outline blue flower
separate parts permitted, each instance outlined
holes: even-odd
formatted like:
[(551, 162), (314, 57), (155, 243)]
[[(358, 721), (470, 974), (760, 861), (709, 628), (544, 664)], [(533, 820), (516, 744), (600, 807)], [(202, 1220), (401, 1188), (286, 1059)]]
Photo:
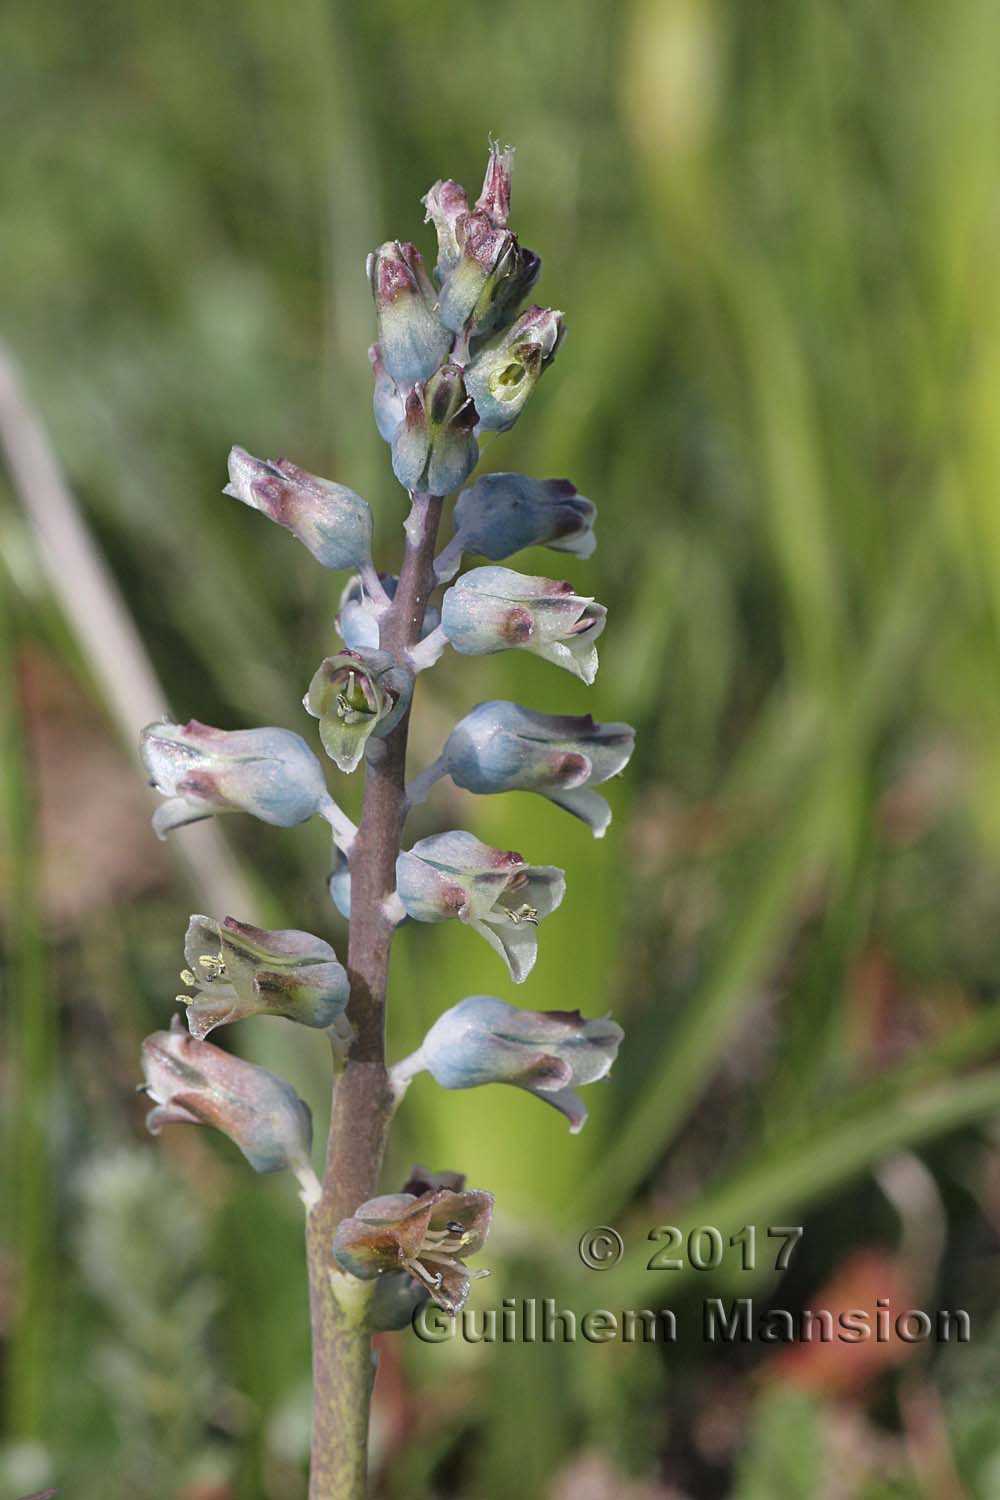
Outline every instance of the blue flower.
[(635, 729), (624, 723), (597, 724), (590, 716), (546, 715), (503, 700), (481, 703), (454, 728), (442, 752), (441, 765), (457, 786), (480, 795), (515, 790), (537, 791), (588, 824), (597, 838), (603, 836), (612, 819), (606, 800), (592, 788), (620, 772), (629, 761), (634, 747)]
[(277, 728), (225, 731), (191, 720), (185, 726), (162, 720), (143, 729), (139, 747), (151, 784), (168, 799), (155, 812), (152, 826), (161, 839), (172, 829), (224, 812), (243, 811), (275, 826), (290, 827), (309, 819), (330, 801), (319, 761), (299, 734)]
[(369, 560), (372, 534), (372, 515), (366, 502), (351, 489), (311, 474), (286, 459), (261, 461), (239, 447), (232, 448), (228, 463), (230, 482), (222, 492), (241, 501), (291, 531), (323, 566), (332, 569), (354, 568)]
[(385, 369), (390, 378), (404, 386), (428, 378), (448, 353), (453, 338), (438, 316), (436, 295), (419, 252), (412, 244), (389, 241), (369, 255), (366, 268), (375, 303), (378, 325), (378, 340)]
[(200, 914), (191, 916), (184, 947), (187, 968), (180, 974), (183, 982), (197, 993), (177, 997), (185, 1006), (190, 1033), (201, 1041), (215, 1028), (252, 1015), (278, 1015), (314, 1028), (327, 1029), (343, 1014), (349, 999), (349, 980), (332, 947), (320, 938), (298, 930), (266, 931), (228, 917), (220, 924)]
[(524, 649), (572, 672), (588, 685), (593, 682), (599, 665), (595, 642), (605, 626), (606, 610), (590, 598), (576, 594), (569, 583), (521, 574), (506, 568), (493, 566), (472, 569), (445, 593), (442, 606), (442, 629), (450, 644), (462, 655), (488, 655), (507, 649)]
[(319, 721), (321, 741), (327, 753), (342, 771), (349, 773), (355, 770), (361, 760), (370, 737), (375, 734), (381, 737), (390, 732), (405, 711), (412, 691), (412, 674), (398, 664), (393, 656), (383, 651), (357, 651), (348, 649), (325, 659), (315, 673), (304, 699), (306, 710)]
[(572, 1133), (580, 1131), (588, 1114), (575, 1089), (605, 1077), (609, 1073), (624, 1034), (620, 1026), (608, 1018), (587, 1020), (577, 1011), (533, 1012), (516, 1008), (493, 996), (470, 996), (446, 1012), (434, 1023), (416, 1054), (403, 1065), (408, 1076), (425, 1068), (444, 1089), (462, 1089), (500, 1082), (523, 1088), (555, 1107), (569, 1119)]
[(516, 473), (494, 473), (483, 476), (459, 495), (454, 514), (454, 535), (438, 562), (437, 575), (444, 580), (453, 576), (464, 552), (481, 555), (497, 563), (525, 548), (540, 545), (588, 559), (594, 553), (596, 542), (593, 529), (596, 507), (567, 480), (538, 481)]
[(478, 352), (465, 371), (466, 387), (475, 404), (483, 430), (504, 431), (514, 425), (542, 374), (555, 357), (566, 331), (562, 312), (535, 306), (521, 315), (509, 330), (493, 340)]
[(519, 853), (494, 849), (467, 832), (455, 831), (419, 840), (410, 851), (401, 853), (396, 864), (397, 894), (408, 916), (420, 921), (435, 922), (457, 918), (479, 933), (503, 959), (515, 983), (524, 981), (537, 959), (537, 924), (560, 905), (566, 889), (563, 872), (557, 867), (528, 865)]

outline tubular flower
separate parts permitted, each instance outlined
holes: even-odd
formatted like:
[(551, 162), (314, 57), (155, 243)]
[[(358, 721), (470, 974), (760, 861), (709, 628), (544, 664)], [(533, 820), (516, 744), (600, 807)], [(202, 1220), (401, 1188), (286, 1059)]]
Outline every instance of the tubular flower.
[(317, 670), (303, 701), (308, 712), (319, 720), (321, 741), (327, 753), (342, 771), (349, 773), (357, 769), (372, 734), (383, 736), (393, 728), (407, 707), (412, 689), (412, 675), (387, 652), (346, 650), (325, 659)]
[(323, 566), (334, 570), (358, 567), (369, 558), (372, 534), (372, 515), (366, 502), (352, 490), (312, 474), (285, 459), (261, 461), (239, 447), (232, 448), (228, 463), (230, 482), (222, 492), (237, 499), (291, 531)]
[(562, 312), (535, 306), (522, 314), (508, 331), (495, 338), (477, 353), (465, 372), (466, 387), (475, 404), (483, 430), (505, 431), (514, 425), (543, 372), (554, 359), (566, 331)]
[(153, 827), (160, 839), (173, 829), (219, 813), (243, 810), (272, 825), (291, 827), (312, 817), (329, 799), (321, 765), (300, 735), (278, 728), (225, 731), (191, 720), (185, 726), (162, 720), (142, 730), (140, 750), (152, 786), (167, 798), (153, 816)]
[(447, 566), (438, 569), (439, 578), (453, 577), (464, 551), (498, 562), (525, 548), (541, 545), (588, 559), (596, 548), (593, 526), (597, 508), (567, 480), (537, 481), (516, 473), (494, 473), (483, 476), (459, 495), (454, 514), (454, 535), (446, 550)]
[(266, 931), (226, 917), (221, 925), (206, 916), (193, 915), (185, 939), (186, 968), (180, 978), (197, 994), (177, 997), (185, 1005), (189, 1030), (200, 1041), (217, 1027), (256, 1014), (281, 1016), (321, 1030), (333, 1025), (345, 1010), (349, 996), (349, 980), (332, 947), (320, 938), (298, 930)]
[(442, 626), (449, 643), (462, 655), (488, 655), (507, 649), (525, 649), (573, 673), (588, 685), (593, 683), (599, 665), (595, 641), (605, 628), (606, 610), (590, 598), (576, 594), (569, 583), (521, 574), (506, 568), (493, 566), (472, 569), (445, 593), (442, 608)]
[(456, 831), (423, 839), (398, 857), (396, 868), (397, 893), (407, 914), (418, 921), (435, 922), (458, 918), (480, 934), (505, 962), (514, 982), (523, 982), (537, 960), (537, 927), (540, 921), (559, 906), (565, 893), (564, 873), (556, 867), (528, 865), (519, 853), (491, 848), (469, 832)]
[(616, 1023), (607, 1018), (587, 1020), (577, 1011), (532, 1012), (518, 1009), (493, 996), (471, 996), (443, 1014), (431, 1028), (414, 1059), (407, 1064), (410, 1072), (425, 1068), (443, 1088), (456, 1089), (475, 1087), (490, 1083), (504, 1083), (523, 1088), (560, 1110), (569, 1120), (571, 1132), (576, 1134), (586, 1121), (587, 1111), (574, 1089), (606, 1077), (611, 1068), (624, 1034)]
[(391, 241), (383, 244), (368, 257), (366, 268), (375, 304), (378, 323), (378, 341), (385, 370), (392, 380), (405, 386), (429, 377), (445, 357), (451, 345), (451, 335), (438, 316), (436, 295), (419, 252), (412, 244)]
[(159, 1031), (146, 1038), (141, 1049), (145, 1091), (155, 1104), (146, 1121), (150, 1133), (158, 1134), (165, 1123), (209, 1124), (230, 1137), (256, 1172), (271, 1172), (287, 1167), (300, 1170), (308, 1165), (312, 1129), (309, 1108), (281, 1078), (206, 1041), (191, 1037), (176, 1016), (169, 1031)]
[(385, 1195), (366, 1201), (336, 1228), (333, 1243), (333, 1257), (344, 1270), (366, 1281), (386, 1274), (403, 1271), (424, 1284), (436, 1302), (454, 1316), (467, 1301), (471, 1280), (490, 1273), (484, 1270), (470, 1271), (463, 1262), (483, 1248), (492, 1221), (493, 1195), (480, 1191), (455, 1191), (445, 1188), (418, 1195), (407, 1193)]
[(603, 836), (612, 819), (606, 799), (592, 789), (623, 770), (633, 752), (635, 731), (625, 723), (598, 724), (589, 716), (560, 716), (535, 712), (510, 702), (494, 700), (479, 705), (453, 728), (440, 759), (444, 770), (460, 788), (482, 795), (519, 789), (540, 793), (589, 825), (596, 838)]
[(404, 415), (391, 440), (391, 455), (393, 470), (399, 482), (410, 491), (423, 490), (438, 496), (450, 494), (464, 483), (478, 462), (478, 444), (474, 434), (477, 423), (476, 408), (467, 394), (460, 365), (450, 362), (445, 364), (422, 386), (415, 387), (406, 399)]

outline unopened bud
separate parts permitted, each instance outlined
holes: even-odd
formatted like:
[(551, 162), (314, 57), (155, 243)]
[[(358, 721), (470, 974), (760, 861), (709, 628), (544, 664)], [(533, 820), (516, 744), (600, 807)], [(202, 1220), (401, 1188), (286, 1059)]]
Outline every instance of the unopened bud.
[(430, 376), (447, 353), (451, 344), (451, 336), (437, 315), (436, 296), (419, 251), (411, 244), (390, 240), (368, 256), (367, 269), (378, 318), (378, 340), (386, 372), (393, 380), (407, 386)]

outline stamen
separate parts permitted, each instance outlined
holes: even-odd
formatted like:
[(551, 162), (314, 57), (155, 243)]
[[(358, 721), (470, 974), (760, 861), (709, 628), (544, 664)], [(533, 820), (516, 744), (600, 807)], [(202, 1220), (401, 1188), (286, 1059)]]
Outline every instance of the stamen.
[(204, 955), (200, 955), (198, 959), (199, 966), (210, 972), (211, 978), (216, 978), (225, 973), (226, 966), (224, 959), (220, 956)]
[(196, 985), (196, 977), (190, 970), (185, 968), (180, 971), (180, 978), (184, 984), (192, 987)]
[(521, 922), (537, 927), (540, 922), (538, 910), (526, 904), (516, 908), (507, 909), (507, 915), (512, 924), (517, 925)]
[(441, 1273), (432, 1276), (430, 1272), (423, 1266), (419, 1260), (407, 1261), (407, 1268), (425, 1282), (434, 1291), (442, 1285), (443, 1277)]

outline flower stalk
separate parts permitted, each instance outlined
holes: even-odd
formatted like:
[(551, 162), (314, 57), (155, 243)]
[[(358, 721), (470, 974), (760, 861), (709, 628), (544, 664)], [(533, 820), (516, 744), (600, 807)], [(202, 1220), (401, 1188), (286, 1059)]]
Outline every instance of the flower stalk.
[[(322, 816), (333, 831), (331, 898), (350, 923), (345, 964), (324, 937), (292, 929), (273, 933), (232, 917), (192, 916), (185, 945), (186, 1020), (146, 1040), (143, 1059), (154, 1134), (167, 1124), (210, 1124), (227, 1136), (257, 1172), (291, 1170), (304, 1203), (314, 1377), (310, 1500), (365, 1500), (373, 1332), (401, 1328), (428, 1297), (454, 1316), (487, 1268), (465, 1264), (483, 1248), (492, 1220), (494, 1196), (454, 1173), (415, 1168), (400, 1193), (379, 1192), (391, 1118), (413, 1080), (424, 1071), (443, 1089), (511, 1084), (558, 1108), (577, 1132), (587, 1116), (575, 1089), (607, 1076), (623, 1034), (612, 1020), (521, 1010), (494, 996), (473, 996), (443, 1011), (416, 1053), (386, 1069), (386, 1004), (392, 939), (399, 924), (460, 920), (487, 941), (517, 985), (528, 979), (539, 945), (538, 928), (564, 901), (563, 870), (484, 844), (471, 831), (442, 829), (403, 849), (406, 814), (444, 776), (473, 794), (533, 790), (579, 817), (600, 837), (610, 822), (610, 807), (593, 789), (621, 771), (633, 748), (630, 726), (541, 713), (506, 702), (480, 703), (454, 727), (438, 760), (406, 786), (407, 743), (415, 679), (452, 647), (455, 658), (525, 648), (591, 683), (606, 611), (570, 583), (491, 566), (465, 573), (430, 610), (431, 594), (454, 579), (467, 552), (498, 563), (527, 546), (542, 545), (584, 558), (593, 550), (594, 507), (569, 481), (487, 474), (460, 494), (451, 537), (435, 561), (445, 495), (461, 490), (479, 461), (479, 432), (511, 427), (563, 340), (562, 315), (539, 307), (517, 315), (541, 265), (507, 228), (512, 152), (493, 143), (482, 193), (472, 209), (458, 184), (439, 181), (424, 200), (439, 237), (435, 288), (414, 245), (388, 240), (367, 262), (380, 340), (370, 351), (376, 423), (410, 501), (399, 575), (377, 573), (371, 556), (372, 515), (362, 497), (285, 459), (262, 461), (239, 447), (230, 452), (228, 493), (289, 531), (323, 567), (353, 569), (336, 621), (344, 646), (323, 658), (303, 699), (326, 756), (341, 775), (364, 769), (362, 813), (356, 828), (327, 790), (324, 766), (301, 736), (282, 728), (227, 731), (199, 723), (149, 725), (142, 744), (151, 782), (166, 799), (153, 820), (161, 837), (197, 820), (240, 811), (280, 829)], [(321, 1178), (310, 1165), (310, 1109), (282, 1079), (205, 1040), (208, 1033), (269, 1014), (327, 1033), (332, 1073), (331, 1125)]]

